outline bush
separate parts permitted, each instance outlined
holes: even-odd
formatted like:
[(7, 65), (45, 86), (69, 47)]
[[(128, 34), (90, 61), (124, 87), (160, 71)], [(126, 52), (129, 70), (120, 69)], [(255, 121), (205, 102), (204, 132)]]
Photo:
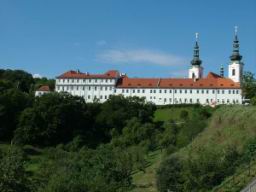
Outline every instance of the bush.
[(181, 186), (184, 182), (183, 175), (183, 164), (182, 160), (178, 157), (174, 155), (172, 155), (168, 158), (162, 163), (157, 171), (157, 187), (159, 192), (165, 192), (169, 190), (172, 191), (181, 191)]

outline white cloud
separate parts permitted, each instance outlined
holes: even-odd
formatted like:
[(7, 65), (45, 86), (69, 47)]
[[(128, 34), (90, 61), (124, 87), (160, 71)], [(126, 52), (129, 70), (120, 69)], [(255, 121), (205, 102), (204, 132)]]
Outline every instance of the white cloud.
[(41, 78), (43, 77), (39, 74), (33, 74), (33, 78)]
[(126, 63), (133, 64), (131, 63), (138, 64), (148, 64), (166, 66), (178, 66), (186, 64), (186, 60), (182, 57), (162, 52), (149, 50), (145, 49), (131, 50), (117, 50), (113, 49), (111, 50), (107, 50), (102, 53), (98, 55), (98, 59), (101, 61), (109, 63), (120, 64), (128, 64)]

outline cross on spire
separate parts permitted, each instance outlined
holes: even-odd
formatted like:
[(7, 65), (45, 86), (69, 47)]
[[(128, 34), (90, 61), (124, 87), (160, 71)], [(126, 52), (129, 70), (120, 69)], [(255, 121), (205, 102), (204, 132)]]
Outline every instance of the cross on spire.
[(196, 40), (194, 48), (194, 52), (193, 59), (191, 62), (192, 65), (196, 65), (200, 66), (202, 62), (200, 59), (199, 52), (199, 46), (198, 42), (199, 34), (198, 32), (196, 33), (195, 34)]
[(234, 61), (241, 61), (242, 57), (239, 53), (239, 41), (237, 33), (238, 33), (238, 26), (235, 26), (234, 29), (234, 33), (233, 48), (233, 52), (231, 56), (230, 57), (231, 60)]
[(238, 31), (238, 26), (236, 26), (234, 27), (235, 31), (235, 35), (237, 35)]
[(198, 41), (199, 37), (199, 33), (197, 32), (195, 33), (196, 41)]

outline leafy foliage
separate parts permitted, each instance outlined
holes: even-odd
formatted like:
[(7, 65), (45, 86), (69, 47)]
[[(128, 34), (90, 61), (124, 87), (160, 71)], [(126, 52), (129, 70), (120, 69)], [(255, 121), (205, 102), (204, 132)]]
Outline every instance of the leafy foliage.
[(18, 148), (14, 147), (10, 147), (7, 152), (1, 152), (0, 155), (0, 191), (3, 192), (29, 192), (30, 190), (29, 185), (28, 174), (25, 170), (25, 165), (26, 159), (23, 152)]
[(245, 72), (243, 76), (243, 77), (242, 85), (243, 93), (246, 99), (251, 99), (255, 97), (256, 97), (256, 81), (253, 73), (249, 72)]

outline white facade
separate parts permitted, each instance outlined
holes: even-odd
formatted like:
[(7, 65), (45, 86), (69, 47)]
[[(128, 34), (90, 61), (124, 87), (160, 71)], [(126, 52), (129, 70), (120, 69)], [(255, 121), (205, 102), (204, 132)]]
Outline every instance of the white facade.
[(195, 66), (191, 66), (191, 68), (189, 70), (189, 78), (196, 79), (202, 78), (203, 76), (203, 67), (199, 66), (201, 65), (197, 65)]
[(171, 89), (157, 88), (153, 89), (145, 88), (147, 89), (139, 88), (141, 89), (135, 88), (117, 88), (115, 94), (116, 95), (123, 95), (126, 97), (132, 96), (145, 97), (146, 101), (151, 102), (157, 105), (180, 104), (194, 104), (198, 103), (204, 105), (208, 105), (229, 104), (242, 104), (241, 89), (177, 89)]
[(37, 97), (41, 96), (50, 92), (51, 91), (42, 91), (39, 90), (35, 91), (35, 96)]
[(243, 73), (243, 63), (239, 61), (233, 61), (229, 64), (228, 69), (228, 77), (234, 81), (235, 82), (241, 82)]
[(67, 79), (69, 78), (57, 78), (56, 81), (56, 86), (55, 91), (60, 92), (67, 92), (73, 95), (79, 96), (84, 98), (86, 102), (104, 102), (112, 95), (122, 95), (125, 97), (131, 97), (133, 96), (144, 97), (146, 101), (154, 103), (157, 105), (178, 104), (194, 104), (198, 103), (204, 105), (232, 104), (242, 104), (242, 93), (240, 88), (181, 88), (169, 88), (155, 87), (149, 88), (137, 87), (121, 87), (117, 84), (118, 78), (107, 79), (97, 78), (78, 79), (73, 78)]
[(56, 79), (56, 84), (55, 91), (60, 92), (67, 92), (73, 95), (79, 96), (84, 98), (86, 102), (92, 102), (97, 100), (101, 102), (102, 102), (106, 101), (109, 97), (109, 96), (114, 94), (115, 84), (116, 86), (117, 81), (118, 80), (114, 78), (112, 79), (104, 79), (100, 78), (100, 79), (95, 78), (89, 79), (91, 78), (85, 79), (77, 79), (71, 78), (73, 79), (68, 79), (64, 78), (66, 79)]

